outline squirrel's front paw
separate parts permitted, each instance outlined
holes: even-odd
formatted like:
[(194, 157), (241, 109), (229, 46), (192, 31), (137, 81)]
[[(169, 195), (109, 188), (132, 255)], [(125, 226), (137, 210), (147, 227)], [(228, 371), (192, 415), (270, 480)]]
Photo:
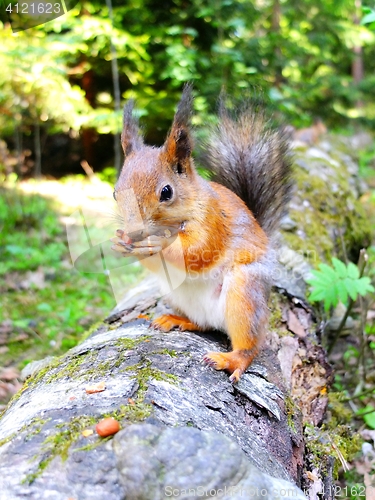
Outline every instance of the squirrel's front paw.
[(117, 230), (116, 233), (116, 237), (113, 238), (112, 237), (110, 241), (115, 244), (113, 245), (112, 245), (111, 249), (124, 255), (130, 255), (132, 252), (132, 240), (127, 236), (125, 232), (121, 230)]
[(115, 251), (119, 252), (125, 256), (134, 256), (138, 257), (154, 255), (162, 250), (162, 241), (161, 237), (152, 235), (147, 237), (143, 240), (139, 241), (133, 241), (125, 232), (121, 230), (116, 230), (116, 237), (111, 239), (114, 244), (111, 248)]

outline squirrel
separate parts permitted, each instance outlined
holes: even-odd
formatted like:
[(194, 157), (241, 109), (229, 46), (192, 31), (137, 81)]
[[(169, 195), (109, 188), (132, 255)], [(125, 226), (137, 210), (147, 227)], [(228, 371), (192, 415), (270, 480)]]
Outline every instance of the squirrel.
[[(124, 123), (121, 139), (125, 160), (113, 194), (124, 226), (116, 232), (112, 248), (126, 256), (135, 256), (163, 281), (165, 274), (160, 259), (146, 258), (161, 251), (170, 268), (187, 273), (182, 284), (167, 296), (171, 304), (181, 315), (163, 315), (153, 320), (152, 326), (166, 332), (174, 328), (193, 331), (218, 330), (225, 331), (231, 340), (232, 352), (208, 352), (202, 360), (217, 370), (225, 370), (230, 373), (230, 381), (236, 383), (258, 353), (266, 333), (269, 312), (267, 303), (272, 283), (272, 274), (275, 264), (274, 237), (290, 197), (291, 185), (291, 162), (288, 137), (284, 130), (272, 127), (262, 108), (246, 101), (234, 112), (227, 109), (222, 97), (219, 112), (219, 122), (203, 145), (200, 163), (214, 174), (214, 181), (208, 181), (198, 175), (192, 156), (193, 144), (190, 124), (193, 104), (192, 85), (186, 84), (170, 130), (163, 146), (159, 148), (145, 145), (136, 119), (132, 113), (134, 104), (131, 100), (124, 107)], [(130, 233), (126, 228), (135, 224), (144, 228)], [(177, 234), (182, 255), (172, 242)]]

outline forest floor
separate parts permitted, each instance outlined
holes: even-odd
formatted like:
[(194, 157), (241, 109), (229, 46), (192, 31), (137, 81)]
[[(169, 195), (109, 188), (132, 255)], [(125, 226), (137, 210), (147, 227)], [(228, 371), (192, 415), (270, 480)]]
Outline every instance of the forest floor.
[[(83, 333), (105, 317), (116, 304), (109, 273), (98, 265), (97, 259), (86, 252), (88, 237), (90, 243), (96, 239), (108, 241), (114, 235), (112, 196), (113, 187), (95, 177), (90, 180), (78, 178), (67, 178), (62, 181), (48, 180), (23, 182), (1, 188), (0, 195), (0, 246), (3, 255), (0, 264), (0, 293), (2, 305), (0, 309), (0, 408), (5, 406), (10, 397), (21, 387), (20, 370), (30, 362), (48, 356), (60, 355), (78, 343)], [(143, 274), (140, 265), (127, 265), (124, 275), (125, 287), (135, 282)]]

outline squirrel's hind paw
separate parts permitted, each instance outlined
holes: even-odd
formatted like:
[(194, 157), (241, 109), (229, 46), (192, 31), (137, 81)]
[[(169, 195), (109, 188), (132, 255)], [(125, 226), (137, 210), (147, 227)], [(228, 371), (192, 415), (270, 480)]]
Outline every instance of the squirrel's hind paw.
[(251, 363), (255, 354), (247, 350), (236, 350), (228, 353), (216, 352), (209, 352), (203, 357), (203, 361), (217, 370), (225, 370), (232, 374), (229, 379), (232, 383), (236, 383)]

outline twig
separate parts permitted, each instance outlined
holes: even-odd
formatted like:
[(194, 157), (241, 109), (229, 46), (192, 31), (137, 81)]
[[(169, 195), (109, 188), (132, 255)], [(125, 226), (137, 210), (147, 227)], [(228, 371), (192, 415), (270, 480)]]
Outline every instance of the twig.
[(92, 168), (86, 160), (82, 160), (81, 163), (81, 165), (83, 169), (91, 181), (95, 176), (94, 172)]
[(365, 319), (367, 315), (367, 307), (364, 307), (364, 301), (362, 297), (360, 297), (361, 314), (360, 315), (361, 330), (360, 347), (359, 363), (360, 371), (359, 376), (360, 374), (360, 382), (363, 388), (366, 381), (367, 375), (365, 359), (365, 354), (367, 342), (367, 338), (365, 330)]
[(338, 228), (338, 231), (342, 248), (344, 258), (346, 266), (348, 263), (348, 259), (346, 247), (342, 232), (341, 228)]
[(352, 396), (341, 400), (341, 402), (347, 402), (356, 399), (360, 398), (368, 394), (375, 393), (375, 388), (371, 388), (361, 392), (362, 393), (356, 394), (355, 394)]
[[(112, 41), (112, 37), (109, 37), (111, 56), (111, 64), (114, 93), (115, 110), (119, 112), (120, 110), (120, 101), (121, 97), (120, 86), (120, 82), (118, 66), (117, 53), (116, 49)], [(117, 129), (114, 134), (114, 162), (117, 173), (119, 175), (121, 168), (121, 160), (120, 139), (120, 135)], [(113, 10), (112, 0), (106, 0), (106, 4), (108, 8), (109, 13), (109, 17), (111, 21), (112, 27), (114, 27), (114, 23)]]
[(327, 435), (332, 447), (335, 450), (338, 457), (345, 472), (349, 470), (349, 467), (347, 462), (342, 454), (340, 450), (333, 441), (329, 435)]
[[(350, 297), (346, 311), (334, 336), (327, 350), (328, 354), (330, 354), (338, 339), (346, 323), (347, 318), (348, 318), (354, 304), (353, 298), (352, 300)], [(368, 259), (368, 255), (365, 249), (361, 249), (359, 254), (358, 265), (360, 275), (360, 279), (363, 276), (365, 268), (367, 264)]]
[(370, 414), (375, 412), (375, 408), (372, 409), (365, 412), (358, 413), (356, 416), (358, 417), (362, 417), (362, 416)]

